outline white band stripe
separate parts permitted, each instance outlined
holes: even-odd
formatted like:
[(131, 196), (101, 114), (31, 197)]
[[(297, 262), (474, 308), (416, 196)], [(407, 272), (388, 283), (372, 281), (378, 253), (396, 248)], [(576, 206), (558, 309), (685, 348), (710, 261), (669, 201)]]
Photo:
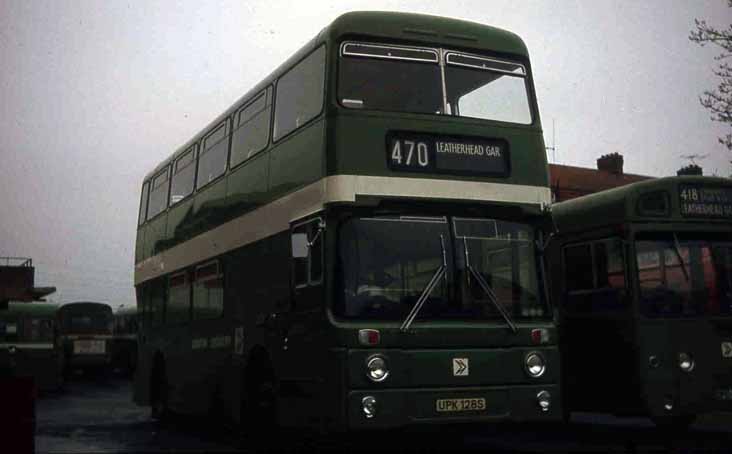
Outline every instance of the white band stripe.
[(144, 260), (135, 266), (135, 285), (148, 280), (208, 259), (289, 229), (291, 222), (322, 210), (326, 204), (338, 202), (355, 202), (358, 197), (367, 196), (440, 200), (456, 200), (531, 204), (543, 206), (551, 203), (551, 193), (548, 187), (479, 182), (414, 178), (337, 175), (327, 177), (195, 237), (185, 242)]
[(0, 343), (0, 349), (6, 349), (14, 346), (17, 350), (32, 350), (51, 349), (55, 348), (53, 343)]

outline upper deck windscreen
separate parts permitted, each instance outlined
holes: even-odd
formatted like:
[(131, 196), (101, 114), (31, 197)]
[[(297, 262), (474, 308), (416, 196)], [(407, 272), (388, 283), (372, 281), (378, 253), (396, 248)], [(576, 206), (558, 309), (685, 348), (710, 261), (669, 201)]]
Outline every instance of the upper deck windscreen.
[(439, 49), (347, 42), (342, 45), (339, 72), (338, 96), (340, 104), (346, 108), (458, 116), (523, 124), (532, 124), (526, 69), (522, 63)]

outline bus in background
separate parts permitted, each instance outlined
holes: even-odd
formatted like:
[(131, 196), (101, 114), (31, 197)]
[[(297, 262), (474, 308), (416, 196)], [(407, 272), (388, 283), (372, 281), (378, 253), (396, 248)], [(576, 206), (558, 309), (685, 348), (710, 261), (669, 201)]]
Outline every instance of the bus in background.
[(16, 377), (32, 377), (37, 388), (42, 391), (54, 391), (60, 389), (64, 384), (63, 369), (63, 357), (62, 352), (55, 340), (57, 305), (37, 302), (29, 303), (16, 303), (10, 302), (7, 310), (0, 311), (0, 367)]
[(104, 373), (108, 372), (111, 364), (111, 347), (113, 320), (112, 308), (107, 304), (96, 302), (73, 302), (61, 306), (58, 311), (58, 332), (63, 349), (65, 369), (67, 373), (80, 369)]
[(138, 315), (136, 307), (120, 305), (114, 313), (114, 320), (112, 346), (112, 367), (116, 370), (125, 375), (133, 375), (136, 370), (138, 349), (137, 346), (138, 321)]
[(263, 434), (277, 424), (333, 430), (388, 428), (413, 424), (559, 420), (559, 359), (555, 326), (546, 296), (540, 257), (550, 200), (546, 158), (528, 54), (522, 39), (510, 32), (465, 21), (405, 13), (357, 12), (341, 16), (213, 122), (154, 169), (143, 180), (136, 248), (135, 285), (142, 315), (135, 399), (161, 418), (169, 411), (218, 414), (239, 422), (252, 433)]
[(587, 411), (649, 416), (660, 426), (687, 426), (701, 413), (732, 409), (732, 182), (727, 179), (707, 177), (670, 177), (641, 182), (556, 204), (552, 212), (559, 233), (550, 242), (552, 296), (559, 309), (560, 339), (563, 363), (563, 381), (566, 411)]

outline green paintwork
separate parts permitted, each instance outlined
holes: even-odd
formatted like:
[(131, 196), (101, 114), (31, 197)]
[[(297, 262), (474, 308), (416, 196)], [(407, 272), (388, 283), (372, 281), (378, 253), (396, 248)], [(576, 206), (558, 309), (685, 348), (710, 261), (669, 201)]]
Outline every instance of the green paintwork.
[[(721, 225), (728, 224), (729, 220), (709, 218), (685, 218), (680, 214), (679, 205), (678, 188), (680, 184), (702, 184), (712, 186), (725, 186), (732, 187), (732, 180), (723, 178), (692, 176), (678, 176), (647, 180), (558, 203), (552, 206), (553, 217), (559, 233), (579, 232), (591, 229), (628, 223), (655, 222), (660, 223), (694, 221)], [(637, 207), (640, 196), (659, 191), (666, 191), (670, 195), (671, 209), (671, 215), (666, 217), (652, 216), (644, 216), (639, 213)]]
[[(706, 412), (732, 410), (732, 399), (720, 400), (715, 393), (721, 390), (732, 390), (732, 359), (722, 357), (721, 342), (732, 342), (732, 317), (706, 316), (680, 318), (646, 317), (640, 312), (638, 273), (635, 239), (639, 233), (682, 232), (689, 235), (696, 233), (702, 238), (709, 233), (732, 238), (732, 223), (729, 218), (684, 217), (681, 213), (679, 187), (686, 184), (732, 188), (732, 180), (716, 177), (682, 176), (648, 180), (586, 196), (553, 205), (553, 216), (558, 232), (551, 242), (548, 252), (550, 266), (553, 301), (559, 310), (559, 330), (563, 369), (573, 380), (563, 379), (566, 409), (650, 416), (659, 424), (673, 423)], [(579, 313), (569, 310), (566, 305), (565, 282), (572, 278), (573, 270), (564, 268), (563, 246), (616, 237), (623, 241), (624, 262), (626, 285), (617, 295), (623, 309), (605, 313)], [(671, 206), (667, 215), (650, 216), (639, 211), (639, 202), (645, 195), (666, 192)], [(696, 364), (690, 373), (682, 372), (677, 365), (679, 352), (691, 353)], [(600, 358), (603, 371), (597, 373), (587, 358)], [(659, 359), (660, 365), (654, 368), (649, 365), (651, 355)], [(663, 408), (669, 397), (674, 405), (672, 411)], [(599, 298), (588, 292), (586, 298)]]
[[(515, 334), (502, 322), (417, 322), (405, 334), (393, 323), (336, 321), (331, 311), (335, 294), (337, 226), (350, 207), (327, 207), (323, 213), (328, 229), (324, 236), (323, 283), (302, 288), (291, 288), (290, 232), (282, 232), (218, 256), (224, 275), (224, 318), (163, 325), (151, 320), (147, 309), (169, 291), (167, 276), (137, 284), (138, 304), (142, 308), (139, 365), (135, 379), (134, 400), (149, 405), (161, 374), (165, 374), (170, 406), (183, 413), (199, 413), (221, 409), (236, 422), (245, 408), (245, 384), (269, 364), (277, 380), (278, 421), (285, 426), (311, 426), (328, 429), (395, 427), (420, 422), (557, 420), (560, 414), (559, 365), (556, 328), (551, 320), (520, 323)], [(234, 218), (327, 176), (343, 174), (489, 182), (549, 187), (547, 164), (528, 55), (522, 39), (510, 32), (470, 22), (415, 14), (371, 12), (344, 14), (149, 174), (146, 181), (249, 100), (277, 82), (277, 78), (319, 46), (326, 45), (325, 98), (321, 114), (277, 143), (270, 142), (265, 149), (138, 229), (137, 263)], [(441, 47), (520, 60), (525, 65), (534, 124), (521, 126), (501, 122), (441, 116), (347, 110), (339, 106), (335, 97), (339, 44), (348, 39)], [(509, 142), (511, 175), (503, 178), (389, 171), (386, 162), (386, 133), (393, 130), (500, 138)], [(501, 216), (536, 223), (544, 216), (538, 206), (510, 206), (494, 203), (433, 203), (424, 199), (417, 207), (413, 201), (396, 202), (400, 210), (434, 210), (444, 214), (469, 216)], [(485, 414), (436, 414), (435, 399), (485, 397), (487, 405)], [(378, 388), (365, 378), (364, 359), (375, 351), (392, 355), (393, 376)], [(540, 350), (546, 359), (547, 371), (541, 378), (529, 378), (524, 369), (525, 355)], [(360, 412), (360, 399), (367, 393), (378, 394), (382, 413), (374, 420), (366, 420)], [(359, 344), (359, 328), (382, 329), (382, 343), (369, 349)], [(211, 347), (211, 339), (233, 336), (238, 328), (244, 333), (243, 352), (235, 353), (234, 342), (222, 348)], [(472, 373), (467, 377), (453, 375), (452, 359), (469, 357)], [(541, 412), (536, 397), (540, 390), (549, 390), (554, 398), (551, 411)], [(550, 341), (534, 346), (530, 331), (537, 328), (547, 329)]]
[[(341, 16), (276, 70), (246, 94), (146, 176), (147, 180), (204, 136), (210, 128), (230, 116), (313, 50), (325, 43), (327, 49), (325, 102), (323, 111), (314, 121), (274, 144), (270, 143), (264, 151), (227, 174), (213, 188), (206, 186), (192, 195), (194, 209), (190, 212), (190, 202), (181, 202), (139, 227), (135, 259), (137, 263), (248, 211), (328, 175), (346, 174), (355, 175), (396, 176), (472, 181), (493, 181), (499, 183), (548, 186), (547, 163), (527, 50), (522, 40), (511, 32), (466, 21), (415, 14), (375, 12), (353, 12)], [(356, 37), (366, 41), (381, 41), (436, 46), (519, 59), (527, 66), (532, 109), (535, 119), (533, 125), (523, 126), (483, 120), (425, 115), (348, 110), (339, 106), (336, 99), (337, 64), (340, 42)], [(512, 174), (506, 178), (436, 174), (395, 172), (388, 170), (385, 157), (385, 136), (388, 130), (397, 130), (501, 138), (509, 142)], [(256, 172), (255, 183), (248, 182)]]
[(54, 318), (59, 307), (59, 305), (47, 303), (18, 303), (10, 302), (7, 310), (0, 310), (0, 320), (13, 320), (21, 317), (42, 318)]

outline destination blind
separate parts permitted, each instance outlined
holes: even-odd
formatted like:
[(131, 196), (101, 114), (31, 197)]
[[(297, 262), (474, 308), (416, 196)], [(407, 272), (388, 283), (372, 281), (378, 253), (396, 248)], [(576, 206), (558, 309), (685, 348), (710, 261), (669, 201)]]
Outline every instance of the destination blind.
[(462, 174), (475, 174), (505, 176), (509, 175), (508, 143), (504, 140), (464, 136), (446, 136), (405, 132), (392, 132), (387, 137), (387, 163), (392, 170), (419, 172)]
[(698, 185), (680, 185), (679, 189), (680, 205), (680, 211), (683, 216), (696, 217), (732, 218), (732, 188), (726, 187), (710, 187)]

